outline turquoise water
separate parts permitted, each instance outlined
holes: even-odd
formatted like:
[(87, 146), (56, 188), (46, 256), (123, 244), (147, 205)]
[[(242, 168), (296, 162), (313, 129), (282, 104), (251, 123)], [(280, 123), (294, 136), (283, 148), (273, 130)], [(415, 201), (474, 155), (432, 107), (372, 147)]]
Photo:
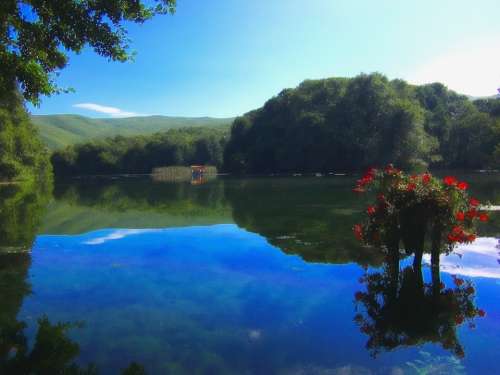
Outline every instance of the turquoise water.
[[(500, 341), (500, 296), (499, 231), (495, 217), (475, 244), (463, 247), (441, 260), (440, 280), (445, 284), (438, 298), (461, 296), (462, 305), (442, 304), (437, 308), (430, 301), (429, 289), (417, 287), (410, 270), (411, 258), (400, 263), (398, 298), (391, 298), (391, 271), (384, 262), (384, 255), (357, 245), (348, 229), (360, 217), (363, 204), (350, 195), (350, 179), (269, 179), (219, 180), (203, 186), (153, 184), (149, 181), (128, 181), (58, 186), (41, 214), (37, 232), (29, 251), (1, 252), (0, 295), (6, 303), (0, 310), (0, 367), (12, 370), (50, 368), (49, 373), (89, 370), (102, 374), (119, 374), (133, 362), (147, 374), (495, 374)], [(483, 309), (487, 315), (456, 320), (457, 310)], [(483, 195), (495, 200), (497, 191), (485, 187)], [(431, 283), (430, 267), (423, 266), (424, 281)], [(462, 290), (470, 283), (475, 291), (466, 297)], [(464, 279), (464, 286), (458, 286), (454, 278)], [(58, 330), (57, 323), (70, 323)]]

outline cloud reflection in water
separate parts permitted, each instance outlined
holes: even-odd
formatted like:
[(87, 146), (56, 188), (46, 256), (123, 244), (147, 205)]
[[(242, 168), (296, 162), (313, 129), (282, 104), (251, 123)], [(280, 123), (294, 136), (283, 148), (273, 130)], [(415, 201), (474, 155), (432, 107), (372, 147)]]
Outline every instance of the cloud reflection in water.
[[(464, 244), (457, 247), (454, 252), (448, 255), (441, 255), (440, 259), (441, 271), (451, 274), (472, 277), (479, 277), (500, 279), (500, 239), (491, 237), (482, 237), (470, 244)], [(430, 254), (424, 254), (424, 262), (430, 265)]]

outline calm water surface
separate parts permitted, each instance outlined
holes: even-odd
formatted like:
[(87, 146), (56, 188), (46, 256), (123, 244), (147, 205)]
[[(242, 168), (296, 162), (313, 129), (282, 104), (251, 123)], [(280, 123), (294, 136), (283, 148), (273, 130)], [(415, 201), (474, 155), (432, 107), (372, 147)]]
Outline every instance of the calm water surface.
[[(385, 255), (376, 250), (362, 247), (352, 238), (351, 226), (360, 220), (367, 201), (350, 193), (354, 179), (347, 177), (219, 179), (195, 187), (187, 183), (158, 183), (146, 179), (96, 180), (57, 184), (51, 193), (41, 187), (3, 187), (0, 198), (0, 373), (120, 374), (126, 369), (132, 374), (198, 374), (500, 374), (497, 364), (500, 345), (500, 217), (494, 214), (490, 223), (481, 228), (482, 237), (441, 260), (439, 305), (431, 298), (430, 267), (422, 268), (426, 286), (418, 286), (408, 258), (401, 261), (398, 274), (384, 263)], [(477, 197), (500, 204), (500, 175), (476, 175), (467, 177)], [(467, 318), (467, 311), (478, 308), (487, 312), (484, 317)]]

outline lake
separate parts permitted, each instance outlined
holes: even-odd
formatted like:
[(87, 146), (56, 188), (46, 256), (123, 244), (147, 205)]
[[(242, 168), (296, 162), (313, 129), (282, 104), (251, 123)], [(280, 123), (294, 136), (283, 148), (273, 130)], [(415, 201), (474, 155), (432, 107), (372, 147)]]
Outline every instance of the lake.
[[(439, 303), (431, 296), (430, 267), (423, 266), (424, 286), (417, 285), (410, 258), (402, 260), (396, 280), (381, 251), (359, 245), (351, 232), (352, 225), (360, 221), (369, 198), (353, 195), (354, 176), (303, 177), (220, 178), (201, 184), (155, 182), (147, 178), (88, 179), (45, 186), (5, 186), (0, 188), (0, 373), (80, 374), (390, 374), (500, 374), (496, 366), (500, 344), (500, 213), (492, 214), (491, 221), (480, 228), (481, 236), (473, 244), (460, 246), (455, 252), (441, 259)], [(500, 175), (465, 175), (475, 197), (500, 204)]]

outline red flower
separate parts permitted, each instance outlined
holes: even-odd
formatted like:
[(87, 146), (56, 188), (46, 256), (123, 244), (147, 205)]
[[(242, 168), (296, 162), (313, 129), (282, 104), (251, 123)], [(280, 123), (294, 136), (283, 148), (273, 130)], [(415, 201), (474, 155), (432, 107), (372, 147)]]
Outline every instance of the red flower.
[(444, 177), (443, 181), (445, 185), (452, 186), (457, 184), (457, 181), (455, 177), (449, 176), (445, 176), (447, 177)]
[(476, 239), (477, 238), (475, 234), (469, 234), (467, 237), (467, 241), (470, 242), (474, 242)]
[(452, 233), (456, 235), (459, 235), (463, 233), (463, 229), (459, 226), (454, 226), (452, 229)]
[(368, 206), (367, 210), (366, 210), (368, 214), (368, 215), (372, 215), (375, 214), (376, 210), (376, 207), (374, 206)]
[(385, 195), (381, 193), (380, 192), (377, 196), (377, 200), (381, 201), (385, 201)]
[(359, 291), (355, 293), (355, 299), (356, 301), (360, 301), (363, 297), (363, 293)]
[(422, 181), (424, 184), (428, 184), (430, 182), (431, 178), (431, 174), (427, 173), (426, 173), (422, 175)]
[(441, 281), (439, 286), (441, 290), (445, 288), (445, 284), (442, 282)]
[(409, 183), (407, 186), (407, 191), (414, 191), (416, 187), (416, 184), (414, 183)]
[(486, 222), (490, 219), (489, 218), (488, 214), (484, 213), (480, 213), (478, 216), (479, 220), (482, 222)]
[(475, 207), (479, 206), (480, 203), (479, 200), (478, 200), (474, 198), (470, 198), (469, 202), (470, 206)]
[(466, 190), (468, 188), (468, 184), (465, 182), (460, 182), (457, 184), (457, 188), (461, 190)]
[(365, 175), (368, 176), (372, 176), (372, 178), (375, 174), (377, 170), (376, 168), (372, 167), (370, 167), (367, 171)]
[(466, 217), (470, 219), (472, 219), (477, 216), (477, 211), (474, 209), (470, 209), (472, 210), (467, 211), (465, 214)]
[(465, 217), (465, 216), (464, 212), (460, 211), (456, 213), (455, 217), (457, 221), (464, 221)]
[(387, 165), (384, 171), (385, 171), (385, 173), (390, 175), (398, 173), (399, 171), (398, 169), (394, 168), (393, 164), (388, 164), (390, 165)]
[(451, 234), (448, 234), (447, 238), (448, 240), (448, 242), (453, 243), (458, 241), (458, 237), (455, 236)]
[(480, 309), (479, 308), (478, 312), (477, 312), (480, 317), (484, 317), (486, 314), (484, 310)]
[(363, 230), (361, 225), (359, 224), (355, 224), (353, 227), (353, 231), (356, 238), (361, 241), (363, 238)]
[(464, 283), (464, 280), (459, 278), (454, 278), (454, 281), (455, 285), (459, 287), (460, 286)]
[(455, 323), (458, 325), (463, 323), (463, 319), (464, 320), (462, 316), (457, 316), (455, 319)]
[(366, 175), (364, 176), (363, 176), (362, 180), (363, 184), (368, 184), (372, 182), (374, 177), (372, 176), (374, 175)]

